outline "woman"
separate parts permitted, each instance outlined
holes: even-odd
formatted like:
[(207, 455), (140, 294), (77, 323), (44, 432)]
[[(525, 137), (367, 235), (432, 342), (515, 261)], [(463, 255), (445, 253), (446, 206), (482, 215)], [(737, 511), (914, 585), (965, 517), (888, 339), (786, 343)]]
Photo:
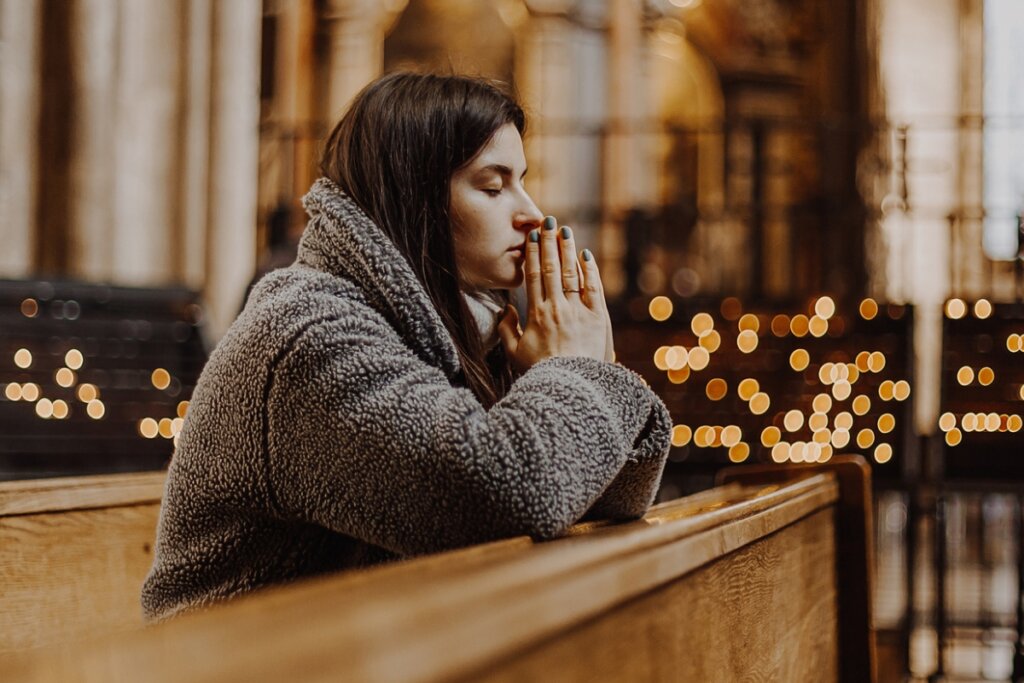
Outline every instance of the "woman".
[[(310, 217), (295, 263), (263, 278), (202, 372), (168, 475), (154, 562), (141, 597), (147, 618), (159, 619), (273, 583), (521, 534), (555, 538), (584, 516), (626, 519), (642, 516), (656, 493), (668, 448), (670, 424), (666, 408), (638, 375), (613, 362), (611, 331), (596, 262), (587, 250), (578, 264), (571, 231), (543, 218), (524, 189), (523, 112), (511, 99), (486, 82), (466, 78), (400, 73), (383, 77), (362, 91), (326, 142), (321, 177), (303, 200)], [(522, 329), (507, 292), (522, 284), (525, 273), (529, 315)]]

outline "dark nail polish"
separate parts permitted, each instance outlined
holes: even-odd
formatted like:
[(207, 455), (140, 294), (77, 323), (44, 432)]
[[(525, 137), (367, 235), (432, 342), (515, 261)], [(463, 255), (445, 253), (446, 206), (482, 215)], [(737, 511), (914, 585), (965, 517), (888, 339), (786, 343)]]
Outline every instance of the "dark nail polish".
[(547, 216), (544, 220), (544, 230), (549, 231), (554, 230), (556, 226), (556, 219), (552, 216)]
[(539, 230), (531, 230), (529, 234), (529, 240), (535, 243), (539, 241)]
[(562, 226), (560, 233), (562, 239), (569, 239), (571, 236), (571, 232), (568, 227)]
[(591, 251), (588, 249), (584, 249), (583, 252), (583, 259), (588, 262), (592, 260), (593, 258)]

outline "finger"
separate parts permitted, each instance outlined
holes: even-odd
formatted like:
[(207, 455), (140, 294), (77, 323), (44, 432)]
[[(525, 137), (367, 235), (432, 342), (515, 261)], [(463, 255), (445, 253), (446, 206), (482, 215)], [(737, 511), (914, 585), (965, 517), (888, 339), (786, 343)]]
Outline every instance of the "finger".
[(579, 274), (575, 249), (574, 237), (571, 228), (564, 226), (559, 231), (560, 254), (561, 266), (561, 276), (563, 291), (567, 298), (580, 297), (581, 281)]
[(604, 310), (604, 301), (603, 288), (595, 258), (589, 249), (584, 249), (581, 255), (581, 261), (584, 275), (583, 298), (584, 303), (592, 310), (599, 311)]
[(540, 240), (541, 244), (540, 256), (543, 287), (546, 300), (564, 298), (561, 281), (560, 260), (558, 249), (556, 225), (555, 217), (547, 216), (544, 220), (543, 228)]
[(506, 310), (498, 326), (499, 338), (511, 355), (517, 351), (520, 334), (518, 324), (518, 313), (515, 307), (510, 304), (506, 306)]
[(532, 307), (544, 299), (541, 275), (539, 230), (534, 229), (529, 234), (526, 244), (526, 253), (524, 263), (524, 276), (526, 285), (527, 301), (527, 306)]

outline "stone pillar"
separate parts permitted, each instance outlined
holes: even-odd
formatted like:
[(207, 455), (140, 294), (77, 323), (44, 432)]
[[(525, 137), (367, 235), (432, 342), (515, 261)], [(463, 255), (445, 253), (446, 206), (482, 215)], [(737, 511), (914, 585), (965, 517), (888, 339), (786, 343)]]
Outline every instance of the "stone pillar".
[(284, 149), (282, 163), (287, 165), (285, 171), (291, 180), (290, 197), (296, 202), (309, 188), (316, 176), (315, 146), (318, 141), (311, 136), (315, 117), (314, 108), (314, 56), (315, 10), (313, 0), (293, 0), (283, 5), (279, 15), (278, 45), (279, 55), (275, 80), (278, 94), (274, 99), (277, 105), (274, 117), (277, 127), (288, 135), (289, 143)]
[(158, 3), (125, 2), (120, 4), (119, 61), (119, 81), (116, 102), (115, 186), (112, 275), (118, 282), (137, 285), (164, 284), (173, 279), (177, 244), (175, 229), (180, 219), (178, 142), (180, 138), (181, 88), (182, 0), (166, 0)]
[(205, 289), (208, 329), (213, 340), (219, 338), (237, 315), (245, 289), (255, 270), (259, 127), (259, 98), (261, 3), (257, 0), (217, 0), (213, 5), (212, 97), (211, 102), (207, 276)]
[(0, 208), (0, 277), (15, 278), (28, 276), (33, 271), (32, 252), (35, 227), (37, 157), (36, 143), (41, 96), (39, 40), (41, 9), (39, 0), (0, 0)]
[(381, 74), (383, 67), (383, 50), (385, 36), (405, 7), (409, 0), (328, 0), (321, 18), (326, 23), (329, 39), (327, 111), (323, 113), (330, 122), (337, 121), (351, 100), (363, 87)]
[(71, 156), (69, 206), (71, 246), (69, 267), (74, 276), (89, 280), (103, 280), (109, 278), (113, 269), (114, 231), (113, 199), (115, 183), (115, 157), (112, 153), (118, 143), (116, 126), (112, 125), (117, 113), (118, 12), (120, 3), (116, 0), (79, 0), (70, 4), (72, 42), (72, 83), (75, 114), (72, 119), (74, 148)]
[(186, 105), (183, 124), (181, 171), (181, 228), (179, 232), (180, 250), (182, 261), (179, 276), (189, 288), (202, 289), (206, 277), (207, 243), (206, 238), (210, 208), (210, 140), (213, 6), (216, 0), (187, 0), (186, 56), (183, 93)]

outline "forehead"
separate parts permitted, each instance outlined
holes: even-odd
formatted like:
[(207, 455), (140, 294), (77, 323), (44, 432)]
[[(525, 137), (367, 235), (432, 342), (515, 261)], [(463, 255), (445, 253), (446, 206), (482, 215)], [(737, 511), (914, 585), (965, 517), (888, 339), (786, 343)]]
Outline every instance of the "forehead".
[(518, 129), (512, 124), (507, 124), (498, 129), (468, 166), (468, 170), (474, 170), (493, 165), (503, 165), (520, 172), (525, 169), (526, 163), (522, 140)]

